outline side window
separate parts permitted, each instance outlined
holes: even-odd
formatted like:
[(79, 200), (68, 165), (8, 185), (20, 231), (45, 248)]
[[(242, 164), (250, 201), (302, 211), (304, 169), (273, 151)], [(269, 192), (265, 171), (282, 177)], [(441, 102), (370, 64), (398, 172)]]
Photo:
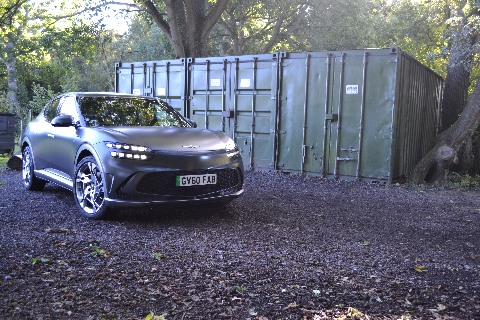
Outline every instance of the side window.
[(55, 99), (45, 111), (45, 115), (48, 122), (52, 121), (57, 115), (57, 109), (60, 99)]
[(60, 109), (58, 115), (68, 115), (72, 116), (75, 121), (79, 120), (77, 109), (76, 100), (73, 96), (67, 96), (69, 97), (64, 97), (61, 102)]

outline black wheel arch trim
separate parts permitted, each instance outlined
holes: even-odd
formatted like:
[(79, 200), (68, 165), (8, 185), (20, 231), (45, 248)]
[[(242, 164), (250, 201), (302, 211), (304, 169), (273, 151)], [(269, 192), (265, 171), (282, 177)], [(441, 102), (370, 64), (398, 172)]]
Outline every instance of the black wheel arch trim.
[[(78, 163), (80, 163), (85, 157), (92, 156), (94, 157), (97, 164), (100, 168), (102, 172), (105, 185), (108, 189), (104, 191), (109, 195), (112, 190), (113, 180), (113, 176), (107, 173), (104, 166), (103, 162), (99, 156), (95, 148), (92, 144), (86, 142), (80, 146), (77, 151), (75, 158), (75, 168), (77, 167)], [(75, 180), (75, 172), (74, 174), (73, 180)], [(86, 151), (89, 154), (85, 154)]]

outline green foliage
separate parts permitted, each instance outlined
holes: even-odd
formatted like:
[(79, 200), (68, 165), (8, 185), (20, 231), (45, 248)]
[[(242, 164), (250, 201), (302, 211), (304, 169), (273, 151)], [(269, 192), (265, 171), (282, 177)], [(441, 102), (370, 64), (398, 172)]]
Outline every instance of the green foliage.
[(147, 20), (142, 19), (138, 16), (132, 20), (129, 31), (123, 38), (124, 50), (122, 58), (128, 61), (146, 61), (170, 59), (175, 59), (175, 54), (173, 48), (167, 37), (163, 33), (157, 25)]
[(7, 113), (14, 109), (15, 105), (10, 101), (9, 95), (7, 91), (3, 91), (5, 92), (0, 92), (0, 112), (7, 112)]
[(158, 260), (160, 261), (161, 260), (165, 258), (165, 255), (162, 253), (158, 254), (160, 253), (154, 253), (153, 257)]
[(36, 264), (41, 262), (42, 263), (49, 263), (50, 261), (50, 259), (42, 257), (40, 258), (36, 258), (32, 259), (32, 266), (34, 266)]
[(450, 188), (457, 189), (480, 189), (480, 176), (476, 175), (472, 176), (468, 174), (461, 174), (453, 172), (449, 174), (448, 179), (446, 186)]
[(247, 289), (241, 286), (237, 286), (236, 288), (235, 286), (235, 290), (240, 293), (242, 293), (246, 291)]
[(109, 257), (108, 253), (107, 255), (107, 250), (104, 250), (97, 247), (99, 246), (94, 245), (91, 245), (85, 249), (89, 249), (94, 250), (88, 255), (91, 257), (97, 258), (98, 257), (102, 258)]
[(45, 106), (45, 105), (57, 95), (50, 87), (46, 88), (43, 87), (35, 83), (33, 85), (33, 91), (34, 95), (31, 101), (29, 102), (28, 106), (31, 111), (35, 114), (38, 114)]
[(445, 43), (444, 35), (446, 26), (445, 25), (444, 8), (440, 1), (416, 1), (405, 0), (401, 1), (395, 1), (389, 4), (378, 2), (376, 7), (373, 11), (374, 15), (373, 19), (376, 29), (372, 37), (373, 46), (380, 47), (398, 46), (421, 62), (441, 75), (446, 75), (446, 66), (447, 60), (438, 56)]
[[(9, 158), (8, 154), (0, 154), (0, 168), (6, 167), (6, 164)], [(0, 172), (1, 174), (1, 170)]]
[(326, 51), (333, 50), (354, 49), (370, 47), (375, 47), (375, 38), (377, 31), (376, 19), (380, 13), (383, 3), (379, 1), (363, 0), (341, 0), (337, 1), (321, 0), (316, 0), (311, 2), (310, 8), (306, 13), (305, 21), (290, 41), (290, 46), (286, 49), (302, 47), (308, 51)]

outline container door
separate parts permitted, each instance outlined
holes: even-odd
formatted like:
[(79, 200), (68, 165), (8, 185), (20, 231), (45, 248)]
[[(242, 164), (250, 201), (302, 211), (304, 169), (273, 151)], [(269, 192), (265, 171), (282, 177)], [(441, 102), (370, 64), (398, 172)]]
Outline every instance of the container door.
[(226, 88), (226, 60), (219, 58), (212, 58), (212, 60), (203, 60), (198, 59), (193, 63), (189, 63), (190, 85), (189, 91), (190, 107), (190, 113), (191, 119), (195, 121), (199, 128), (210, 129), (220, 131), (225, 131), (225, 123), (223, 117), (223, 111), (225, 110)]
[(327, 53), (294, 53), (292, 54), (283, 54), (280, 61), (280, 72), (282, 76), (281, 97), (280, 95), (281, 107), (279, 113), (278, 150), (277, 170), (316, 174), (322, 175), (324, 170), (325, 154), (325, 149), (329, 144), (326, 139), (331, 135), (326, 136), (327, 128), (331, 127), (326, 121), (326, 109), (331, 107), (332, 57)]
[(152, 87), (153, 95), (163, 100), (173, 107), (183, 115), (187, 117), (185, 105), (185, 92), (186, 88), (185, 77), (185, 59), (161, 61), (152, 64), (152, 81), (153, 79)]
[(254, 57), (245, 57), (237, 58), (232, 66), (233, 72), (233, 100), (235, 116), (235, 141), (241, 150), (243, 160), (245, 168), (265, 169), (269, 169), (273, 168), (274, 141), (275, 125), (276, 92), (277, 84), (277, 54)]
[(353, 177), (359, 177), (360, 173), (360, 156), (363, 129), (364, 105), (363, 97), (364, 95), (364, 84), (365, 56), (359, 52), (355, 54), (350, 54), (342, 53), (334, 58), (333, 72), (333, 76), (331, 113), (335, 120), (330, 123), (329, 132), (330, 136), (328, 143), (328, 151), (326, 154), (326, 174), (333, 175), (336, 179), (340, 176)]
[[(140, 63), (125, 64), (119, 63), (116, 64), (116, 93), (122, 93), (138, 95), (150, 95), (152, 92), (149, 84), (150, 82), (150, 76), (151, 72), (148, 72), (146, 64), (140, 62)], [(146, 86), (149, 89), (145, 90)]]

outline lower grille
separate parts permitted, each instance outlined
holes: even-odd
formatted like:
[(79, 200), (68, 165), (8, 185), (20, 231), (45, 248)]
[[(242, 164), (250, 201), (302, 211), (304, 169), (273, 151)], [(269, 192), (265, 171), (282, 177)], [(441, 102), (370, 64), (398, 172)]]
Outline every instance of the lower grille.
[[(170, 200), (181, 199), (198, 198), (233, 193), (242, 190), (242, 178), (240, 169), (216, 169), (214, 170), (175, 171), (154, 172), (146, 174), (137, 184), (136, 191), (140, 194), (132, 195), (127, 195), (119, 191), (118, 196), (123, 199), (138, 200)], [(214, 185), (180, 186), (176, 186), (177, 176), (190, 175), (202, 175), (205, 174), (217, 174), (217, 183)]]

